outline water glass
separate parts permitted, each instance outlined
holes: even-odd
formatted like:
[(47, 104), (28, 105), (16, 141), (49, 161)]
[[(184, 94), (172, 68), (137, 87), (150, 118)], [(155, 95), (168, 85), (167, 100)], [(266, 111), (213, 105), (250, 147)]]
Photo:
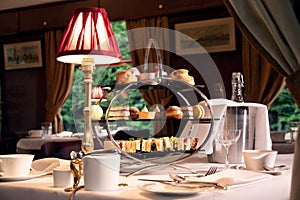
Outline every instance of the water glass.
[(52, 122), (42, 122), (41, 126), (43, 133), (43, 138), (50, 138), (52, 134)]
[(290, 141), (293, 142), (295, 141), (296, 137), (298, 132), (299, 126), (300, 123), (297, 121), (292, 121), (294, 122), (289, 122), (290, 136)]

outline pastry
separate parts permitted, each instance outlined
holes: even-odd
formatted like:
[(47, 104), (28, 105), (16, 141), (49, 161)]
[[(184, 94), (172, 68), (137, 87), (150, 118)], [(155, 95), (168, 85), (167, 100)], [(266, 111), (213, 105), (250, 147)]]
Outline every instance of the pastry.
[(129, 106), (127, 105), (120, 105), (118, 106), (112, 106), (110, 107), (110, 111), (114, 111), (125, 110), (129, 110)]
[(174, 119), (181, 119), (183, 117), (183, 113), (180, 108), (181, 107), (175, 106), (169, 106), (166, 111), (166, 114), (167, 118)]
[(107, 110), (107, 119), (112, 120), (128, 120), (130, 119), (130, 115), (129, 106), (127, 105), (121, 105), (119, 106), (111, 106), (109, 110)]
[(108, 113), (108, 117), (113, 117), (111, 116), (120, 117), (129, 117), (130, 115), (130, 111), (126, 110), (120, 110), (114, 111), (110, 110)]
[(155, 117), (155, 112), (149, 112), (148, 108), (145, 106), (144, 106), (141, 111), (140, 113), (139, 111), (139, 119), (154, 119)]
[(191, 106), (183, 106), (182, 108), (181, 106), (181, 110), (183, 113), (183, 118), (187, 119), (191, 119), (194, 118), (193, 115), (193, 107)]
[(195, 77), (190, 76), (188, 73), (189, 71), (185, 69), (179, 69), (174, 71), (170, 74), (170, 78), (178, 79), (186, 82), (192, 85), (195, 85), (194, 78)]
[(194, 118), (199, 119), (204, 117), (205, 115), (205, 111), (202, 105), (198, 104), (196, 105), (194, 105), (193, 108), (193, 114)]
[(137, 119), (139, 115), (139, 111), (140, 112), (138, 108), (134, 107), (130, 107), (129, 109), (130, 113), (130, 117), (133, 119)]
[(140, 73), (137, 68), (131, 68), (126, 70), (125, 70), (117, 73), (116, 76), (116, 82), (119, 84), (128, 84), (134, 82), (136, 82), (138, 80), (137, 77)]

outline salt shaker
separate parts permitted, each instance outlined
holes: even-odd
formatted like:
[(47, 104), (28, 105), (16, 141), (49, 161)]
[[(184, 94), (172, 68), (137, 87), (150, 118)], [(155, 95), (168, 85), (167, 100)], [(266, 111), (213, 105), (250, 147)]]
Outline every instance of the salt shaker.
[(237, 102), (243, 103), (244, 101), (242, 92), (243, 90), (244, 84), (243, 75), (239, 72), (233, 72), (232, 75), (232, 95), (231, 100)]

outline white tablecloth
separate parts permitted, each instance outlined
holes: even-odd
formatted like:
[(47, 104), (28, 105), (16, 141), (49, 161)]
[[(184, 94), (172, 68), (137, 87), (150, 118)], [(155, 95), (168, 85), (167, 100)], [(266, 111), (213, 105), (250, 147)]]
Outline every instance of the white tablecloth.
[(17, 143), (17, 151), (28, 150), (28, 151), (33, 150), (40, 150), (42, 145), (46, 142), (56, 142), (73, 141), (77, 141), (81, 139), (77, 137), (59, 137), (53, 136), (50, 138), (34, 138), (28, 137), (20, 139)]
[[(107, 192), (98, 192), (86, 191), (83, 189), (77, 192), (74, 199), (78, 200), (111, 199), (129, 199), (133, 200), (138, 199), (203, 199), (225, 200), (223, 199), (238, 200), (242, 199), (245, 200), (270, 200), (268, 199), (277, 200), (288, 200), (290, 195), (291, 171), (287, 169), (282, 175), (276, 176), (272, 176), (268, 179), (243, 186), (238, 187), (223, 191), (211, 191), (199, 193), (189, 196), (168, 196), (151, 193), (140, 190), (138, 186), (145, 183), (136, 179), (147, 176), (149, 175), (137, 175), (128, 177), (120, 176), (120, 182), (124, 183), (128, 183), (129, 187), (121, 188), (117, 191)], [(54, 188), (53, 185), (52, 175), (42, 177), (24, 181), (12, 182), (0, 182), (0, 196), (1, 200), (48, 200), (67, 200), (70, 194), (65, 192), (63, 188)], [(200, 169), (207, 169), (209, 166), (217, 164), (205, 163), (198, 163), (201, 159), (193, 158), (181, 164), (187, 167), (193, 168), (195, 170)], [(291, 170), (293, 154), (281, 154), (283, 155), (278, 155), (276, 164), (286, 164)], [(157, 171), (148, 176), (158, 175), (161, 174), (165, 176), (170, 169), (163, 169)], [(159, 175), (157, 178), (161, 178)]]

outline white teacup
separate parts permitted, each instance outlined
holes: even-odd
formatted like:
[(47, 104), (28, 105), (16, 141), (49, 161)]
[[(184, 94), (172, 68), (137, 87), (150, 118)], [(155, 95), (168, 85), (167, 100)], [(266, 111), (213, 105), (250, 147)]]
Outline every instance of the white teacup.
[(32, 137), (42, 137), (43, 131), (41, 130), (29, 130), (28, 133), (29, 136)]
[(27, 154), (9, 154), (5, 155), (0, 155), (0, 171), (3, 176), (8, 177), (21, 177), (28, 176), (30, 171), (31, 166), (34, 156), (35, 155)]
[(68, 167), (58, 167), (53, 169), (53, 181), (54, 187), (60, 188), (71, 187), (72, 187), (73, 183), (73, 176), (70, 168)]
[(120, 164), (120, 155), (118, 154), (106, 153), (105, 154), (97, 155), (89, 155), (84, 157), (83, 160), (83, 166), (84, 180), (85, 190), (94, 191), (107, 191), (114, 190), (118, 189), (119, 178)]
[(274, 168), (275, 163), (277, 154), (278, 152), (274, 150), (244, 150), (242, 153), (243, 155), (246, 167), (246, 169), (256, 171), (263, 170), (266, 168)]

